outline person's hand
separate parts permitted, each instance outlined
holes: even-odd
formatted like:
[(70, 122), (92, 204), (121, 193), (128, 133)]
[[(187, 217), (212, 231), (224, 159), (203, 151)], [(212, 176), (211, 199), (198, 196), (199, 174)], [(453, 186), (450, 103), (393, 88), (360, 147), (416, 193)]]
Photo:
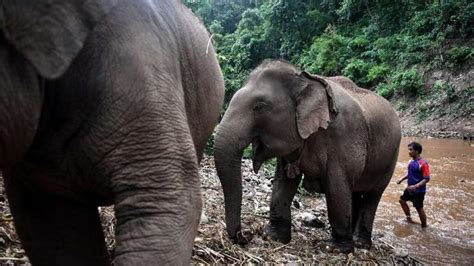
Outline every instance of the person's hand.
[(408, 186), (407, 189), (409, 192), (415, 192), (417, 188), (416, 185), (410, 185), (412, 186)]

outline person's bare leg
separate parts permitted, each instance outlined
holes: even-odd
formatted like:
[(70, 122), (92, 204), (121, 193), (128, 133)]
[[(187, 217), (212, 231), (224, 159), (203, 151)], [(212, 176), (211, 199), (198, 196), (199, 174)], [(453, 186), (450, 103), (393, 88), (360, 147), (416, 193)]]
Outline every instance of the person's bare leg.
[(408, 222), (412, 222), (411, 216), (410, 213), (409, 207), (406, 202), (407, 201), (405, 201), (401, 199), (400, 198), (399, 202), (406, 216), (406, 218)]
[(419, 215), (421, 223), (422, 228), (428, 227), (427, 226), (427, 218), (423, 208), (418, 208), (416, 209)]

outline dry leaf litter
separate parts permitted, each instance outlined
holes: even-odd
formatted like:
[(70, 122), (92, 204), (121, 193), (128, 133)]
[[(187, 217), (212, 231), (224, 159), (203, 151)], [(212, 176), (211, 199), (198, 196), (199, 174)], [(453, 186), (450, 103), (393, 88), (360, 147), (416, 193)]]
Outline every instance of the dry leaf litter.
[[(246, 264), (250, 263), (263, 264), (271, 263), (286, 264), (311, 264), (315, 263), (334, 264), (404, 264), (417, 264), (421, 262), (404, 254), (397, 254), (391, 245), (381, 240), (382, 231), (374, 230), (373, 245), (370, 250), (357, 249), (352, 253), (346, 255), (329, 253), (325, 252), (322, 243), (330, 237), (330, 228), (327, 216), (325, 199), (323, 195), (310, 194), (301, 190), (296, 195), (292, 205), (292, 241), (287, 245), (276, 242), (264, 240), (262, 236), (263, 228), (268, 221), (273, 170), (263, 167), (258, 174), (253, 173), (251, 160), (242, 160), (243, 188), (242, 213), (243, 228), (252, 230), (255, 235), (250, 244), (243, 246), (233, 244), (229, 239), (225, 230), (223, 193), (215, 170), (213, 157), (205, 157), (201, 163), (201, 187), (203, 202), (203, 211), (200, 224), (194, 246), (192, 257), (192, 264)], [(2, 183), (0, 191), (0, 265), (30, 265), (15, 231), (12, 218)], [(112, 207), (99, 207), (101, 218), (108, 247), (112, 255), (115, 244), (114, 236), (115, 228), (115, 219)]]

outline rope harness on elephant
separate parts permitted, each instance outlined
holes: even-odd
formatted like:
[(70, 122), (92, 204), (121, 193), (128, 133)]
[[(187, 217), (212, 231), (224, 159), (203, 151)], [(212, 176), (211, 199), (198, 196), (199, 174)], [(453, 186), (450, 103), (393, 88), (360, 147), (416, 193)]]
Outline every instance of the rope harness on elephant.
[[(303, 152), (304, 149), (306, 144), (306, 140), (304, 140), (303, 145), (292, 153), (286, 158), (282, 158), (285, 164), (284, 169), (287, 177), (291, 179), (293, 179), (302, 174), (300, 168), (300, 164)], [(295, 158), (296, 157), (295, 161), (291, 158)]]

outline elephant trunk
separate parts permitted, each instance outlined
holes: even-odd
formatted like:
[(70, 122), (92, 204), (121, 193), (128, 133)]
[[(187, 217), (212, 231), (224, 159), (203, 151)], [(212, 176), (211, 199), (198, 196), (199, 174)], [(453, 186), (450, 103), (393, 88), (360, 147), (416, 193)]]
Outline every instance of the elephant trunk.
[(216, 135), (215, 144), (215, 160), (217, 172), (224, 192), (225, 208), (225, 214), (227, 231), (231, 239), (241, 244), (249, 241), (248, 236), (244, 236), (241, 231), (241, 213), (242, 191), (241, 160), (244, 148), (250, 144), (251, 140), (251, 125), (246, 125), (242, 124), (236, 125), (232, 125), (236, 121), (241, 121), (230, 118), (232, 115), (226, 113)]

